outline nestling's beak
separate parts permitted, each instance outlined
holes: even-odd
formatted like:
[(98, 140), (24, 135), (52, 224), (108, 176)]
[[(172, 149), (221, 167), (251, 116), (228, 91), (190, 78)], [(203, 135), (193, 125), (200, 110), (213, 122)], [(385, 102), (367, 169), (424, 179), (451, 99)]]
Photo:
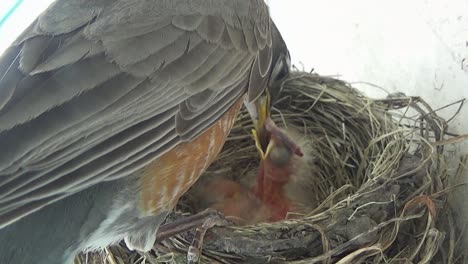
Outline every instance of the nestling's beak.
[(254, 127), (252, 131), (256, 146), (263, 160), (266, 158), (273, 148), (275, 143), (271, 139), (272, 135), (281, 140), (292, 152), (299, 156), (303, 155), (300, 147), (289, 138), (284, 131), (277, 127), (271, 118), (271, 113), (270, 96), (268, 92), (264, 93), (258, 99), (250, 103), (246, 102), (245, 105), (253, 121)]

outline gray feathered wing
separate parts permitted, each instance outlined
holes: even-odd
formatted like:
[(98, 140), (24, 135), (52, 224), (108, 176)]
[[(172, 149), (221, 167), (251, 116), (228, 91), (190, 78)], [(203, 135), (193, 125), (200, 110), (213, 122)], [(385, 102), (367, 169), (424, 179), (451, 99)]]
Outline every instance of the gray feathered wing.
[(259, 95), (271, 63), (271, 47), (270, 20), (263, 0), (172, 0), (130, 0), (122, 1), (100, 0), (59, 0), (41, 15), (0, 58), (0, 228), (46, 205), (100, 182), (126, 176), (135, 172), (177, 144), (192, 139), (210, 126), (248, 89), (250, 100)]

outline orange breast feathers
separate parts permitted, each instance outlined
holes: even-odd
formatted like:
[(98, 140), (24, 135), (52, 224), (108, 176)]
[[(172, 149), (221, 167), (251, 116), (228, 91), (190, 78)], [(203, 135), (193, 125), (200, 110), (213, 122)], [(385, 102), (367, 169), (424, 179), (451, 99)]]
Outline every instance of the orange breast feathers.
[(181, 196), (191, 187), (214, 160), (220, 152), (235, 121), (243, 101), (243, 96), (210, 128), (193, 141), (180, 144), (147, 166), (142, 175), (142, 181), (141, 204), (143, 211), (146, 215), (152, 215), (164, 211), (172, 210)]

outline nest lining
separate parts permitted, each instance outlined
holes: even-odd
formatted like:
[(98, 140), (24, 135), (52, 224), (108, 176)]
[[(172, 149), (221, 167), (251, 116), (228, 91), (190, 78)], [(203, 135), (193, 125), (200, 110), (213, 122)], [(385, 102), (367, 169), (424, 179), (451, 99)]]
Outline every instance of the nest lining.
[[(421, 99), (416, 97), (394, 96), (379, 100), (367, 98), (343, 81), (310, 73), (294, 72), (289, 80), (284, 83), (282, 97), (274, 106), (273, 117), (276, 123), (297, 131), (314, 145), (310, 154), (314, 159), (307, 189), (313, 195), (309, 197), (308, 206), (309, 210), (291, 219), (273, 223), (260, 223), (255, 225), (216, 227), (209, 231), (204, 243), (202, 263), (424, 263), (431, 263), (436, 260), (442, 263), (463, 263), (463, 256), (458, 244), (450, 243), (447, 238), (455, 236), (456, 230), (446, 224), (452, 217), (444, 196), (448, 174), (443, 155), (444, 145), (435, 143), (443, 140), (448, 125)], [(258, 154), (249, 135), (251, 128), (251, 122), (246, 112), (242, 112), (221, 154), (196, 185), (179, 201), (178, 212), (195, 213), (204, 208), (197, 208), (196, 191), (203, 187), (204, 182), (221, 174), (239, 182), (258, 168)], [(77, 263), (100, 263), (104, 259), (120, 263), (185, 263), (185, 255), (194, 232), (187, 232), (155, 245), (153, 252), (142, 255), (136, 252), (130, 252), (122, 245), (109, 248), (105, 254), (83, 255), (77, 259)], [(181, 217), (177, 213), (173, 218)]]

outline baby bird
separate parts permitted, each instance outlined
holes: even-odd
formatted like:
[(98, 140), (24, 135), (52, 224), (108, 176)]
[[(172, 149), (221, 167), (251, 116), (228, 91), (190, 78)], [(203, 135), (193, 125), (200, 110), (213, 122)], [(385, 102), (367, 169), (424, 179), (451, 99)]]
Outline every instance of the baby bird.
[(265, 151), (260, 151), (261, 161), (257, 170), (247, 173), (240, 183), (229, 179), (221, 175), (214, 175), (208, 179), (202, 179), (204, 185), (196, 193), (198, 204), (202, 210), (208, 207), (217, 210), (238, 224), (253, 224), (263, 222), (274, 222), (286, 219), (289, 212), (301, 213), (310, 196), (307, 192), (311, 189), (307, 187), (313, 180), (314, 169), (312, 165), (315, 161), (312, 154), (313, 150), (313, 141), (303, 136), (291, 129), (286, 130), (274, 127), (270, 132), (268, 145)]

